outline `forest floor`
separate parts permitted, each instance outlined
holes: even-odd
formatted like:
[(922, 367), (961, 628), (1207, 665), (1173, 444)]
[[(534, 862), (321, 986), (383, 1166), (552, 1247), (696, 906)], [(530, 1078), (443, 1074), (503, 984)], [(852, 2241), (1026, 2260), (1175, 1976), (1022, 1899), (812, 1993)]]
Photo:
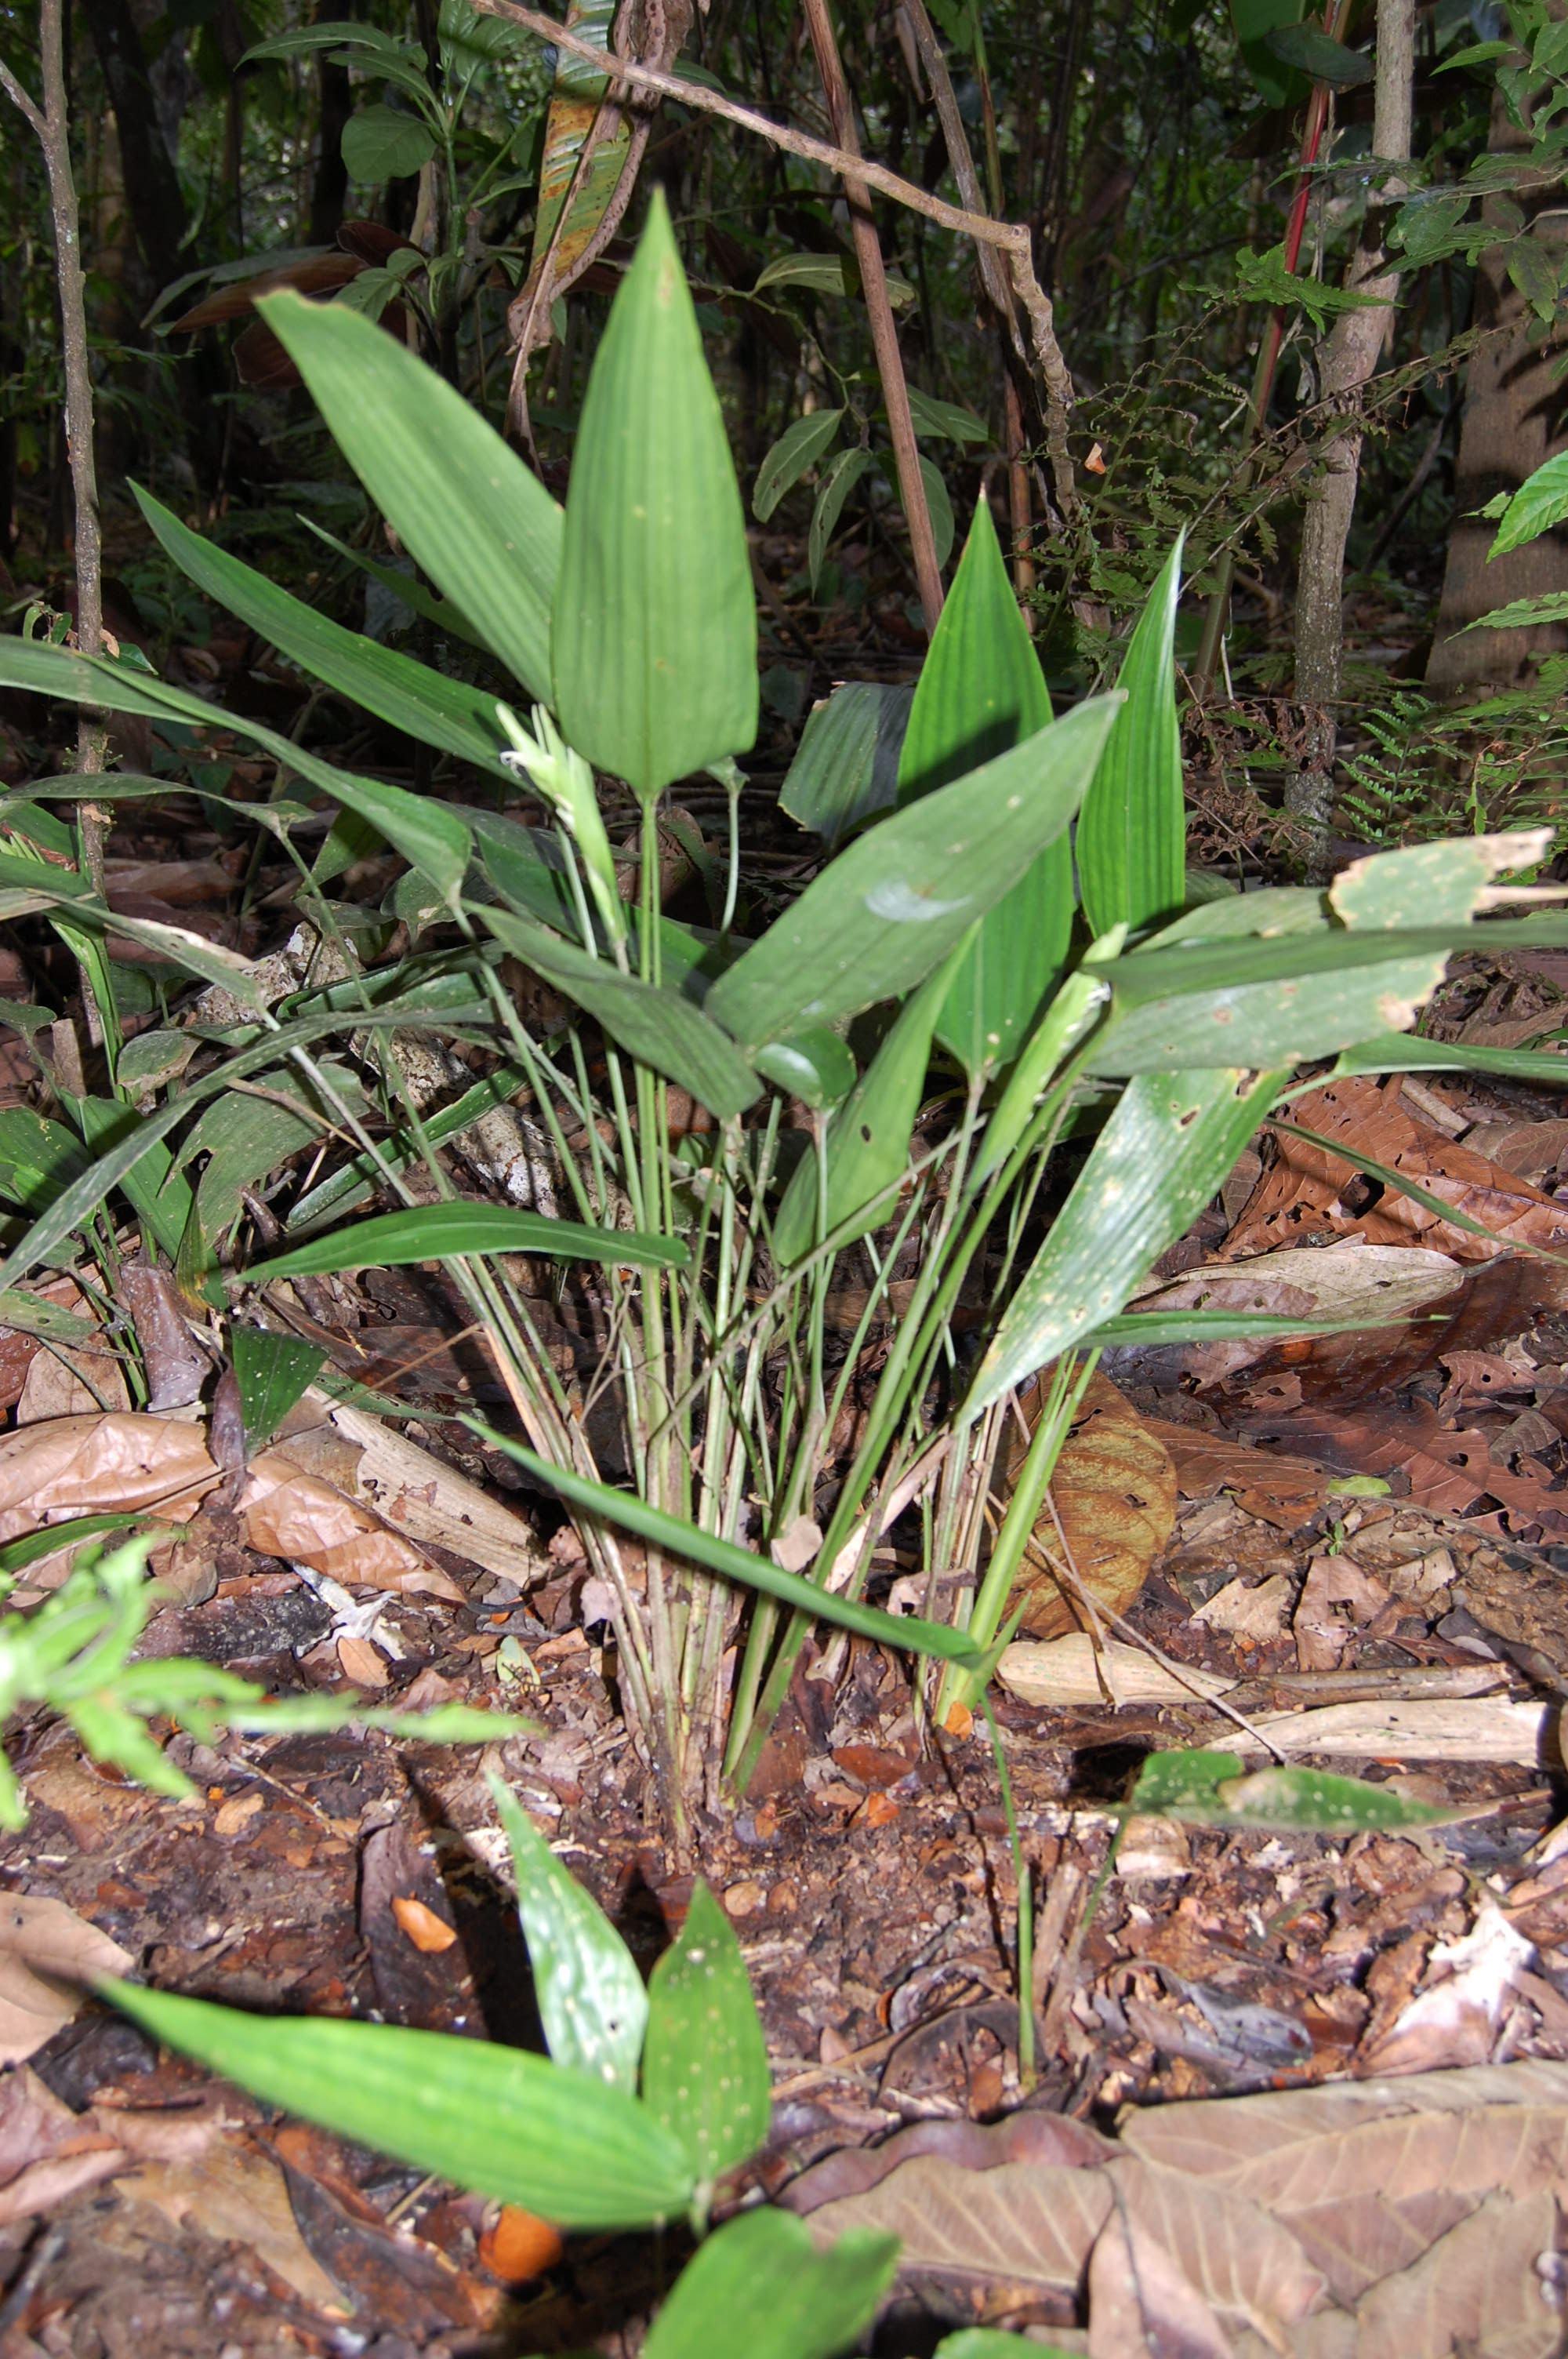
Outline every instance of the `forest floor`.
[[(1568, 2064), (1568, 1872), (1558, 1713), (1568, 1687), (1568, 1126), (1555, 1100), (1517, 1082), (1436, 1073), (1332, 1083), (1294, 1114), (1484, 1222), (1502, 1248), (1292, 1139), (1255, 1142), (1219, 1201), (1160, 1266), (1157, 1297), (1352, 1317), (1350, 1332), (1282, 1345), (1154, 1349), (1114, 1354), (1065, 1459), (1081, 1531), (1113, 1534), (1101, 1602), (1126, 1624), (1098, 1658), (1044, 1573), (1032, 1640), (1004, 1672), (996, 1712), (1039, 1901), (1032, 1989), (1039, 2080), (1020, 2084), (1012, 1858), (988, 1730), (919, 1734), (908, 1661), (861, 1640), (809, 1648), (744, 1806), (699, 1825), (697, 1863), (736, 1928), (765, 2023), (775, 2079), (772, 2137), (725, 2196), (777, 2195), (810, 2166), (906, 2136), (952, 2175), (1028, 2152), (1091, 2164), (1125, 2108), (1390, 2082), (1523, 2060)], [(539, 2030), (484, 1769), (492, 1761), (648, 1963), (679, 1928), (692, 1874), (664, 1847), (569, 1525), (458, 1419), (503, 1401), (438, 1273), (367, 1271), (309, 1306), (341, 1372), (400, 1399), (415, 1458), (377, 1472), (322, 1395), (308, 1395), (283, 1439), (293, 1465), (354, 1501), (360, 1522), (334, 1577), (308, 1581), (212, 1494), (155, 1563), (170, 1588), (145, 1649), (227, 1665), (268, 1686), (361, 1687), (410, 1706), (455, 1700), (529, 1714), (539, 1730), (477, 1756), (357, 1734), (168, 1745), (196, 1795), (165, 1800), (95, 1767), (63, 1724), (39, 1716), (12, 1733), (31, 1817), (0, 1849), (17, 1936), (0, 1947), (0, 2359), (275, 2354), (627, 2354), (682, 2256), (679, 2239), (579, 2239), (543, 2277), (526, 2277), (492, 2207), (269, 2111), (158, 2049), (113, 2013), (63, 2002), (42, 2044), (27, 2036), (27, 1904), (57, 1903), (121, 1946), (152, 1984), (255, 2009), (352, 2015), (532, 2045)], [(1263, 1763), (1258, 1723), (1281, 1749), (1447, 1813), (1422, 1829), (1330, 1834), (1116, 1816), (1147, 1753), (1205, 1745)], [(1076, 2349), (1076, 2284), (974, 2259), (957, 2231), (911, 2263), (876, 2348), (892, 2358), (930, 2351), (946, 2322), (1004, 2318)], [(1454, 975), (1428, 1029), (1497, 1046), (1568, 1038), (1568, 957), (1534, 952)], [(195, 922), (237, 869), (178, 804), (115, 837), (121, 903)], [(28, 1337), (0, 1335), (0, 1405), (21, 1429), (93, 1406)], [(1562, 2322), (1534, 2256), (1561, 2239), (1518, 2202), (1530, 2286), (1513, 2353), (1556, 2350)], [(784, 885), (806, 858), (785, 828), (749, 842), (754, 889)], [(1426, 1290), (1411, 1323), (1368, 1332), (1368, 1275)], [(851, 2161), (796, 2201), (854, 2200), (871, 2174)], [(918, 1570), (918, 1519), (892, 1532), (886, 1575)], [(1568, 2135), (1568, 2071), (1541, 2083), (1555, 2137)], [(462, 1542), (479, 1503), (481, 1488), (503, 1516), (476, 1556)], [(1453, 2221), (1429, 2218), (1402, 2257), (1413, 2272)], [(1487, 2232), (1507, 2244), (1510, 2190), (1499, 2179)], [(546, 1339), (580, 1351), (568, 1303)], [(1362, 2349), (1448, 2350), (1418, 2335)]]

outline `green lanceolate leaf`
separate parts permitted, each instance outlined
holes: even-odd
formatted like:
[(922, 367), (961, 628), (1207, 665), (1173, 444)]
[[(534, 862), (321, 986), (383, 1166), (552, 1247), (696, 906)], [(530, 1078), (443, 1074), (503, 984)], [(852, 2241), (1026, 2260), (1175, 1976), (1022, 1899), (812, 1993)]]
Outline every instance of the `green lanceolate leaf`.
[(1007, 753), (895, 813), (847, 848), (710, 989), (704, 1006), (749, 1051), (806, 1026), (830, 1024), (884, 999), (899, 998), (939, 965), (973, 923), (997, 904), (1045, 848), (1064, 835), (1081, 800), (1116, 709), (1113, 699), (1088, 701)]
[(781, 808), (801, 825), (825, 837), (830, 846), (897, 802), (897, 781), (902, 745), (911, 711), (913, 692), (908, 688), (853, 681), (837, 689), (812, 711), (780, 793)]
[[(1052, 706), (1039, 660), (1015, 602), (986, 498), (982, 497), (917, 686), (900, 759), (899, 800), (906, 804), (985, 765), (1044, 728), (1052, 719)], [(1071, 848), (1065, 832), (1042, 853), (983, 920), (953, 980), (935, 1030), (972, 1078), (1011, 1061), (1066, 954), (1074, 908)]]
[(642, 982), (519, 917), (492, 908), (476, 912), (503, 947), (564, 989), (630, 1054), (685, 1088), (720, 1120), (739, 1114), (762, 1093), (760, 1082), (727, 1037), (697, 1006), (676, 991)]
[(643, 2063), (643, 2102), (654, 2118), (681, 2143), (699, 2187), (709, 2185), (722, 2171), (746, 2159), (766, 2138), (771, 2116), (771, 2086), (765, 2041), (736, 1934), (706, 1884), (697, 1882), (680, 1939), (659, 1960), (652, 1975)]
[[(395, 786), (339, 770), (258, 722), (223, 713), (222, 725), (259, 744), (309, 783), (368, 821), (385, 840), (434, 882), (449, 907), (466, 872), (472, 847), (469, 829), (456, 811)], [(0, 639), (0, 678), (9, 684), (116, 711), (211, 728), (220, 716), (200, 699), (120, 662), (78, 656), (68, 650), (15, 639)], [(144, 939), (168, 938), (172, 955), (177, 929), (163, 928), (148, 932), (145, 922), (115, 919), (116, 925), (140, 923)], [(210, 948), (204, 954), (194, 938), (186, 938), (184, 955), (192, 964), (199, 956), (218, 957)], [(234, 973), (218, 975), (233, 987)]]
[(763, 2206), (728, 2222), (708, 2238), (687, 2266), (649, 2333), (643, 2359), (719, 2359), (719, 2354), (744, 2349), (745, 2359), (831, 2359), (858, 2346), (895, 2273), (898, 2240), (871, 2231), (850, 2231), (827, 2251), (818, 2251), (805, 2223), (785, 2212)]
[(286, 656), (370, 712), (416, 739), (505, 776), (498, 753), (502, 740), (492, 698), (341, 625), (303, 603), (234, 557), (189, 529), (153, 496), (133, 483), (130, 488), (160, 546), (200, 588), (243, 619)]
[(1119, 1312), (1152, 1264), (1185, 1230), (1217, 1188), (1279, 1092), (1284, 1076), (1275, 1072), (1252, 1082), (1244, 1071), (1214, 1070), (1138, 1077), (1124, 1092), (1029, 1269), (1017, 1288), (978, 1368), (964, 1412), (972, 1418)]
[(586, 1889), (575, 1881), (507, 1789), (492, 1773), (489, 1783), (509, 1844), (517, 1882), (519, 1915), (527, 1946), (539, 2013), (551, 2055), (556, 2063), (581, 2070), (634, 2097), (649, 2000), (635, 1962), (618, 1933)]
[(1085, 911), (1097, 936), (1120, 921), (1136, 929), (1178, 911), (1184, 903), (1185, 839), (1180, 739), (1174, 690), (1174, 628), (1181, 578), (1182, 540), (1180, 537), (1144, 606), (1123, 661), (1118, 683), (1127, 694), (1079, 816), (1076, 848)]
[(808, 529), (808, 573), (813, 598), (817, 592), (827, 548), (849, 493), (876, 462), (870, 451), (856, 447), (838, 451), (825, 468)]
[(786, 493), (795, 485), (833, 442), (845, 412), (841, 409), (816, 410), (794, 421), (765, 454), (753, 486), (752, 505), (754, 516), (761, 523), (768, 520)]
[(27, 1106), (0, 1108), (0, 1198), (32, 1214), (40, 1213), (67, 1185), (85, 1170), (89, 1160), (79, 1139), (61, 1125), (52, 1122)]
[(926, 498), (933, 536), (934, 551), (939, 571), (945, 569), (950, 557), (956, 535), (956, 521), (945, 477), (933, 461), (920, 453), (918, 463)]
[(1568, 1057), (1549, 1050), (1498, 1049), (1429, 1040), (1417, 1036), (1390, 1034), (1360, 1041), (1343, 1050), (1335, 1067), (1336, 1075), (1427, 1070), (1471, 1071), (1497, 1074), (1553, 1087), (1568, 1086)]
[(562, 732), (577, 751), (650, 800), (673, 780), (751, 747), (759, 716), (755, 605), (741, 500), (720, 409), (661, 189), (655, 189), (649, 217), (595, 358), (575, 448), (553, 625), (554, 682)]
[(318, 305), (288, 291), (263, 299), (257, 308), (298, 367), (340, 448), (410, 553), (538, 701), (550, 701), (549, 617), (560, 559), (562, 512), (542, 485), (468, 401), (393, 338), (342, 305)]
[(237, 1327), (231, 1332), (230, 1348), (247, 1444), (254, 1451), (272, 1438), (319, 1372), (326, 1355), (324, 1348), (299, 1339), (257, 1328)]
[(1487, 557), (1488, 560), (1527, 543), (1568, 519), (1568, 451), (1550, 459), (1534, 471), (1508, 503)]
[[(935, 1018), (950, 988), (951, 970), (967, 954), (960, 949), (907, 1000), (867, 1071), (829, 1123), (827, 1140), (826, 1203), (821, 1205), (817, 1153), (803, 1154), (784, 1190), (773, 1227), (773, 1256), (783, 1266), (794, 1262), (818, 1242), (818, 1216), (823, 1213), (823, 1235), (835, 1231), (866, 1207), (865, 1228), (879, 1226), (893, 1215), (893, 1201), (886, 1194), (908, 1165), (912, 1132), (925, 1084)], [(846, 1245), (863, 1230), (845, 1235)]]
[(1438, 1823), (1454, 1813), (1419, 1803), (1397, 1791), (1344, 1776), (1290, 1766), (1271, 1766), (1248, 1773), (1238, 1756), (1223, 1751), (1194, 1749), (1152, 1754), (1144, 1761), (1128, 1803), (1130, 1812), (1215, 1824), (1349, 1834), (1354, 1832), (1392, 1830)]
[(461, 2187), (533, 2210), (563, 2228), (642, 2228), (682, 2214), (695, 2178), (682, 2144), (636, 2101), (596, 2078), (530, 2054), (468, 2038), (364, 2022), (263, 2017), (120, 1983), (103, 1983), (100, 1989), (146, 2030), (265, 2100)]
[(483, 1202), (456, 1201), (413, 1207), (359, 1222), (350, 1229), (320, 1237), (252, 1266), (246, 1275), (252, 1283), (362, 1267), (408, 1266), (439, 1259), (472, 1255), (514, 1254), (674, 1268), (685, 1267), (690, 1256), (684, 1244), (635, 1232), (612, 1232)]
[(891, 1614), (821, 1590), (802, 1576), (786, 1572), (773, 1561), (702, 1530), (629, 1494), (564, 1469), (476, 1420), (468, 1420), (490, 1445), (499, 1449), (574, 1506), (650, 1540), (667, 1552), (823, 1620), (897, 1648), (975, 1668), (984, 1663), (982, 1652), (965, 1634), (946, 1625)]

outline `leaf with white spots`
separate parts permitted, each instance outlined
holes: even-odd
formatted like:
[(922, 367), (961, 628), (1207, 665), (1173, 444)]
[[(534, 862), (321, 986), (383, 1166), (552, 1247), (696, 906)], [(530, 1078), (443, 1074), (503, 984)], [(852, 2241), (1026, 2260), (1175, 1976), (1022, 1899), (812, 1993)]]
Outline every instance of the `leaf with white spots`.
[(649, 2003), (638, 1969), (623, 1941), (587, 1890), (575, 1881), (505, 1787), (492, 1774), (491, 1787), (511, 1850), (517, 1883), (519, 1914), (530, 1957), (538, 2006), (551, 2057), (557, 2064), (583, 2069), (633, 2096)]
[(1120, 1311), (1154, 1261), (1181, 1236), (1221, 1183), (1283, 1083), (1278, 1071), (1249, 1082), (1244, 1071), (1217, 1069), (1135, 1077), (1124, 1092), (1029, 1270), (1017, 1288), (976, 1375), (965, 1412), (972, 1418)]
[(650, 2008), (643, 2065), (643, 2098), (656, 2120), (679, 2139), (704, 2185), (755, 2151), (767, 2134), (771, 2112), (770, 2080), (765, 2044), (740, 1947), (730, 1926), (706, 1885), (697, 1882), (681, 1938), (658, 1962), (650, 1986)]

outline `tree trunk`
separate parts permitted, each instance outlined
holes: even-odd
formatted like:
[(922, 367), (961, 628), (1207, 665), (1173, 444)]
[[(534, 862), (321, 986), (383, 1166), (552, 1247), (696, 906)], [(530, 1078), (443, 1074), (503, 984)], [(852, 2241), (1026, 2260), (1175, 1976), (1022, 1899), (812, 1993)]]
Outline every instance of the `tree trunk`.
[[(1324, 479), (1305, 510), (1296, 610), (1296, 699), (1310, 713), (1307, 756), (1286, 787), (1286, 808), (1308, 832), (1308, 881), (1323, 881), (1333, 795), (1337, 704), (1342, 692), (1344, 564), (1357, 489), (1363, 432), (1350, 424), (1328, 444)], [(1363, 387), (1373, 374), (1392, 315), (1399, 277), (1379, 268), (1385, 257), (1375, 224), (1381, 203), (1372, 198), (1362, 246), (1346, 277), (1346, 285), (1377, 302), (1342, 314), (1318, 348), (1319, 397), (1325, 405), (1352, 418), (1359, 415)], [(1411, 153), (1415, 0), (1378, 0), (1373, 154), (1379, 162), (1404, 162)], [(1383, 200), (1401, 194), (1401, 183), (1389, 179)]]
[[(1465, 625), (1509, 602), (1568, 589), (1568, 538), (1558, 531), (1487, 563), (1496, 524), (1472, 516), (1499, 492), (1511, 493), (1547, 459), (1568, 446), (1568, 438), (1559, 429), (1563, 391), (1554, 381), (1554, 346), (1530, 331), (1532, 314), (1509, 278), (1501, 255), (1482, 255), (1476, 278), (1476, 325), (1497, 332), (1476, 352), (1468, 366), (1455, 483), (1455, 518), (1451, 530), (1440, 610), (1425, 679), (1430, 686), (1453, 693), (1517, 682), (1535, 657), (1568, 647), (1568, 631), (1561, 626), (1464, 632)], [(1510, 121), (1500, 92), (1494, 96), (1489, 148), (1493, 154), (1518, 153), (1530, 145), (1524, 134)], [(1533, 225), (1555, 268), (1563, 259), (1564, 221), (1555, 212)], [(1555, 204), (1557, 191), (1550, 190), (1519, 197), (1527, 215)], [(1483, 217), (1495, 217), (1499, 200), (1487, 200)]]

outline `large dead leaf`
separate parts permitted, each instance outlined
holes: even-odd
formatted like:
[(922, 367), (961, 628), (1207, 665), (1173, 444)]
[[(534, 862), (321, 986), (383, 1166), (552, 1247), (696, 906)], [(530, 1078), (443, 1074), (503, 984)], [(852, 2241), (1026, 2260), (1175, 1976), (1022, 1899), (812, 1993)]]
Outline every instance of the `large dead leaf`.
[[(1224, 1257), (1231, 1262), (1314, 1235), (1360, 1235), (1372, 1245), (1423, 1245), (1464, 1263), (1482, 1262), (1519, 1243), (1558, 1251), (1568, 1245), (1568, 1209), (1520, 1178), (1416, 1120), (1398, 1093), (1365, 1077), (1348, 1077), (1297, 1101), (1291, 1116), (1301, 1128), (1346, 1143), (1480, 1223), (1489, 1234), (1481, 1238), (1394, 1189), (1368, 1183), (1343, 1158), (1294, 1136), (1279, 1136), (1277, 1159), (1259, 1182), (1225, 1244)], [(1568, 1270), (1537, 1261), (1530, 1275), (1540, 1301), (1568, 1303)]]
[(1244, 2192), (1290, 2231), (1340, 2302), (1353, 2305), (1378, 2282), (1415, 2265), (1435, 2242), (1492, 2196), (1523, 2199), (1548, 2184), (1568, 2190), (1568, 2065), (1534, 2061), (1238, 2098), (1173, 2104), (1137, 2113), (1121, 2128), (1123, 2146), (1192, 2180)]
[(1110, 1639), (1098, 1643), (1091, 1634), (1076, 1632), (1049, 1642), (1015, 1641), (1001, 1652), (997, 1674), (1008, 1690), (1028, 1703), (1058, 1707), (1079, 1704), (1190, 1702), (1223, 1692), (1236, 1682), (1198, 1669), (1173, 1671), (1132, 1646)]
[(976, 2172), (933, 2156), (922, 2154), (861, 2194), (821, 2205), (809, 2214), (812, 2234), (824, 2248), (849, 2228), (871, 2228), (901, 2238), (900, 2276), (939, 2314), (974, 2324), (1028, 2310), (1059, 2310), (1076, 2297), (1093, 2245), (1113, 2207), (1110, 2182), (1103, 2171), (1014, 2163)]
[(1431, 1404), (1420, 1402), (1409, 1409), (1389, 1399), (1356, 1407), (1298, 1408), (1281, 1415), (1260, 1414), (1246, 1420), (1252, 1431), (1303, 1445), (1347, 1471), (1382, 1477), (1402, 1473), (1416, 1504), (1440, 1513), (1463, 1515), (1488, 1495), (1509, 1510), (1515, 1522), (1556, 1526), (1568, 1511), (1568, 1495), (1552, 1491), (1547, 1472), (1522, 1452), (1511, 1467), (1493, 1455), (1490, 1436), (1476, 1428), (1445, 1429)]
[(419, 1447), (392, 1423), (310, 1393), (306, 1398), (312, 1406), (319, 1402), (337, 1433), (358, 1452), (353, 1477), (358, 1495), (371, 1504), (381, 1516), (416, 1542), (438, 1546), (522, 1586), (545, 1578), (553, 1569), (547, 1553), (528, 1523), (460, 1473)]
[(1111, 2215), (1095, 2245), (1089, 2269), (1090, 2321), (1087, 2359), (1147, 2359), (1150, 2354), (1177, 2353), (1181, 2359), (1233, 2359), (1233, 2347), (1210, 2306), (1171, 2256), (1139, 2225), (1118, 2212)]
[[(1188, 1310), (1380, 1325), (1403, 1321), (1462, 1288), (1465, 1275), (1456, 1258), (1433, 1250), (1412, 1255), (1407, 1244), (1372, 1245), (1356, 1236), (1332, 1245), (1282, 1245), (1238, 1262), (1227, 1245), (1226, 1259), (1184, 1274), (1138, 1298), (1131, 1307), (1137, 1313), (1169, 1313)], [(1201, 1387), (1214, 1384), (1249, 1366), (1277, 1348), (1269, 1338), (1256, 1336), (1180, 1346), (1180, 1374)]]
[[(1061, 1451), (1050, 1487), (1056, 1515), (1048, 1508), (1034, 1530), (1037, 1549), (1061, 1565), (1065, 1546), (1069, 1565), (1096, 1603), (1118, 1614), (1127, 1614), (1171, 1536), (1177, 1509), (1176, 1476), (1168, 1453), (1148, 1422), (1106, 1377), (1097, 1375), (1087, 1389), (1078, 1417)], [(1036, 1638), (1048, 1639), (1080, 1627), (1085, 1616), (1075, 1602), (1074, 1587), (1037, 1561), (1022, 1584), (1028, 1596), (1021, 1625)], [(1010, 1486), (1022, 1469), (1028, 1443), (1015, 1433), (1007, 1461)], [(1039, 1413), (1043, 1378), (1024, 1397), (1025, 1419), (1032, 1427)]]
[(1120, 2217), (1167, 2254), (1225, 2325), (1252, 2325), (1267, 2336), (1298, 2322), (1324, 2301), (1326, 2291), (1325, 2275), (1306, 2257), (1292, 2233), (1244, 2191), (1126, 2155), (1108, 2169)]
[(344, 1583), (406, 1593), (425, 1593), (461, 1603), (464, 1593), (449, 1577), (433, 1567), (415, 1547), (386, 1528), (367, 1509), (317, 1475), (300, 1472), (282, 1451), (272, 1449), (252, 1460), (238, 1510), (247, 1543), (260, 1552), (291, 1563), (297, 1562)]
[(0, 1439), (0, 1544), (51, 1523), (104, 1511), (157, 1509), (160, 1518), (189, 1521), (205, 1493), (220, 1479), (199, 1430), (192, 1426), (145, 1414), (67, 1416), (30, 1426)]
[(1337, 1476), (1336, 1470), (1165, 1419), (1148, 1418), (1145, 1424), (1165, 1447), (1175, 1468), (1180, 1495), (1193, 1499), (1209, 1498), (1223, 1491), (1229, 1493), (1245, 1512), (1285, 1530), (1294, 1530), (1316, 1515)]
[(1399, 2359), (1448, 2359), (1461, 2352), (1479, 2359), (1555, 2359), (1563, 2346), (1563, 2314), (1547, 2298), (1548, 2280), (1541, 2267), (1557, 2249), (1560, 2192), (1542, 2187), (1509, 2201), (1493, 2196), (1437, 2242), (1411, 2268), (1373, 2288), (1359, 2307), (1357, 2359), (1379, 2359), (1396, 2353)]

